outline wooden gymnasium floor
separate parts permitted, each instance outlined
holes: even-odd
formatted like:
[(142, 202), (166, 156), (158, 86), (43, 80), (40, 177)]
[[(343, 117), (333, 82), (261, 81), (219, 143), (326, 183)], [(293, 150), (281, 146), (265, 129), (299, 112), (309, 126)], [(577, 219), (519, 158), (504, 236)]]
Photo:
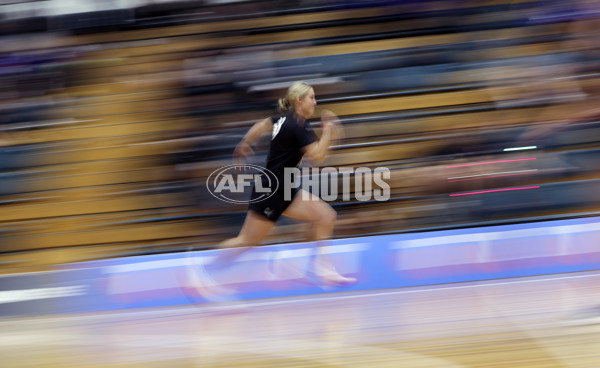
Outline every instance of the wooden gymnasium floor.
[(374, 367), (447, 368), (470, 367), (509, 367), (513, 368), (550, 367), (587, 368), (600, 367), (600, 324), (576, 326), (565, 325), (566, 317), (577, 310), (600, 303), (600, 272), (590, 272), (456, 284), (441, 286), (387, 290), (365, 293), (331, 294), (317, 297), (268, 300), (246, 303), (148, 310), (71, 316), (0, 320), (0, 354), (2, 367), (270, 367)]

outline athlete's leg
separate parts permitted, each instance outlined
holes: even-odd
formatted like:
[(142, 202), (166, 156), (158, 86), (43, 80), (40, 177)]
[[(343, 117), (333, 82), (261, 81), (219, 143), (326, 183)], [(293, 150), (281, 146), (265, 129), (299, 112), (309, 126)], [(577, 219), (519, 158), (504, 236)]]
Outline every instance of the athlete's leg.
[(221, 271), (231, 264), (233, 260), (252, 247), (260, 243), (265, 237), (273, 226), (274, 222), (266, 219), (250, 209), (247, 215), (239, 235), (223, 242), (218, 247), (223, 248), (218, 254), (214, 260), (206, 265), (202, 262), (198, 263), (193, 256), (189, 253), (188, 261), (189, 265), (187, 269), (187, 282), (186, 287), (195, 289), (197, 294), (208, 300), (215, 301), (229, 301), (231, 295), (234, 291), (223, 286), (217, 279), (213, 278), (213, 273)]
[(248, 250), (257, 245), (265, 238), (274, 225), (276, 223), (263, 217), (252, 210), (249, 210), (246, 217), (242, 228), (237, 236), (226, 240), (219, 244), (217, 248), (224, 249), (216, 259), (212, 262), (212, 266), (217, 267), (221, 267), (227, 264)]
[(285, 216), (310, 223), (308, 234), (308, 239), (317, 242), (319, 256), (316, 261), (315, 266), (315, 271), (324, 284), (335, 285), (354, 283), (357, 279), (344, 277), (338, 273), (332, 263), (323, 253), (323, 246), (327, 244), (329, 239), (333, 233), (337, 214), (331, 206), (317, 197), (301, 189), (295, 196), (292, 202), (283, 214)]
[(284, 216), (295, 219), (308, 222), (313, 226), (310, 227), (309, 236), (314, 240), (328, 239), (333, 233), (333, 229), (337, 218), (337, 214), (331, 206), (319, 198), (304, 190), (299, 190), (288, 207), (283, 213)]

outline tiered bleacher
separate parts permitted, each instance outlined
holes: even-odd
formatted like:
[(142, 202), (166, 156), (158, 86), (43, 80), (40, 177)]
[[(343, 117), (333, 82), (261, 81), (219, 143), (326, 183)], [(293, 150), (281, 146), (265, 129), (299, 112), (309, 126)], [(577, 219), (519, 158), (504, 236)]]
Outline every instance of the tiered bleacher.
[[(176, 3), (92, 13), (88, 24), (83, 14), (43, 17), (47, 28), (29, 27), (26, 19), (5, 21), (16, 32), (8, 35), (0, 65), (2, 128), (2, 156), (0, 233), (2, 233), (2, 272), (45, 269), (57, 264), (120, 256), (181, 251), (192, 245), (209, 247), (238, 232), (247, 206), (223, 203), (207, 193), (204, 183), (212, 171), (231, 162), (234, 146), (256, 120), (275, 114), (275, 101), (295, 79), (314, 84), (320, 109), (333, 109), (342, 119), (345, 135), (322, 166), (390, 168), (391, 200), (384, 202), (337, 201), (332, 204), (338, 212), (337, 237), (355, 236), (591, 215), (598, 210), (598, 127), (593, 117), (569, 123), (563, 122), (592, 108), (596, 101), (598, 57), (589, 34), (575, 30), (595, 17), (580, 18), (578, 8), (554, 7), (555, 1), (484, 1), (228, 2), (220, 5)], [(305, 226), (284, 219), (269, 238), (270, 242), (302, 241)], [(263, 163), (266, 145), (263, 141), (253, 163)]]

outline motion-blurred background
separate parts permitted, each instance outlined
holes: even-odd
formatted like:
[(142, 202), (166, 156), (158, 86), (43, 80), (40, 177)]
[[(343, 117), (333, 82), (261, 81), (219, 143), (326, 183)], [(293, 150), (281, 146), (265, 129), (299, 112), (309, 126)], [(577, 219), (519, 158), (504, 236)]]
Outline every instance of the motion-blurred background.
[[(338, 201), (332, 204), (339, 214), (335, 237), (343, 237), (487, 225), (595, 215), (600, 207), (600, 141), (599, 110), (600, 40), (597, 35), (600, 1), (519, 0), (377, 1), (291, 0), (287, 1), (11, 0), (0, 2), (0, 140), (0, 259), (2, 272), (42, 270), (56, 264), (113, 257), (179, 251), (194, 245), (208, 248), (237, 233), (246, 214), (246, 206), (223, 203), (210, 195), (203, 184), (213, 170), (231, 163), (233, 149), (254, 121), (276, 114), (276, 100), (294, 80), (306, 80), (315, 87), (319, 109), (332, 109), (342, 118), (345, 135), (323, 165), (339, 167), (390, 167), (391, 200), (384, 202)], [(303, 240), (304, 225), (282, 220), (268, 241), (287, 242)], [(268, 140), (260, 144), (252, 163), (263, 164)]]

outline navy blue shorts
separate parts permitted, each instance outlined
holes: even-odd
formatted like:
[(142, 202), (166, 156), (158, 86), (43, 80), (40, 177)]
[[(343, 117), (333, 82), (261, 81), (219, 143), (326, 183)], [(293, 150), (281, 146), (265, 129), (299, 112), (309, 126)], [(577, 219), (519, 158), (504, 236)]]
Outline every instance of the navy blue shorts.
[(284, 194), (284, 190), (279, 190), (270, 197), (263, 200), (255, 201), (261, 194), (256, 192), (253, 187), (251, 198), (251, 202), (249, 205), (249, 210), (252, 210), (263, 217), (275, 223), (292, 202), (299, 191), (299, 189), (294, 189), (290, 200), (285, 200)]

